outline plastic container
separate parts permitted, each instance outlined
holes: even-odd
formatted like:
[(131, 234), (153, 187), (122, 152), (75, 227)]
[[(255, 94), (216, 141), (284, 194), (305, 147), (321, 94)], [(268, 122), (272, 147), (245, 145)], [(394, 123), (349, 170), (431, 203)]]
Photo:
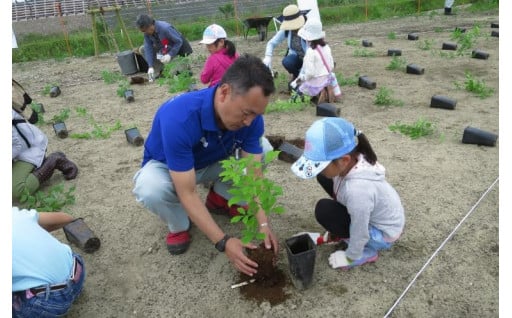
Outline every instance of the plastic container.
[(361, 41), (363, 42), (362, 43), (363, 47), (372, 47), (373, 45), (374, 44), (370, 41), (365, 39)]
[(499, 28), (499, 23), (491, 23), (491, 28)]
[(340, 108), (328, 103), (322, 103), (316, 106), (316, 116), (333, 117), (338, 117), (340, 114)]
[(409, 33), (408, 36), (408, 40), (417, 40), (419, 39), (419, 35), (415, 33)]
[(99, 239), (87, 225), (82, 218), (78, 218), (63, 227), (64, 232), (66, 237), (69, 242), (76, 245), (87, 253), (91, 253), (99, 249), (101, 243)]
[(432, 95), (430, 107), (435, 108), (439, 108), (451, 110), (455, 109), (455, 108), (457, 101), (448, 97), (440, 95), (434, 95), (433, 97)]
[(421, 75), (424, 74), (424, 68), (418, 65), (414, 64), (408, 64), (406, 67), (406, 73), (411, 74)]
[(124, 51), (117, 54), (117, 60), (122, 72), (124, 75), (128, 75), (133, 74), (138, 72), (138, 69), (136, 60), (134, 52), (130, 50), (126, 50), (128, 51)]
[(472, 57), (478, 59), (488, 59), (489, 57), (489, 53), (483, 52), (485, 51), (477, 50), (473, 50), (472, 53)]
[(53, 86), (52, 88), (51, 86), (50, 93), (49, 92), (50, 96), (51, 97), (56, 97), (60, 95), (61, 93), (61, 91), (59, 87), (57, 86)]
[(401, 50), (399, 49), (388, 49), (387, 54), (389, 56), (401, 56), (402, 54)]
[(136, 146), (140, 146), (144, 144), (144, 139), (141, 135), (138, 129), (139, 128), (134, 127), (126, 130), (125, 131), (125, 135), (128, 142)]
[(455, 43), (448, 42), (444, 42), (442, 45), (442, 50), (457, 50), (457, 44)]
[(464, 130), (462, 139), (462, 143), (469, 144), (474, 144), (488, 146), (495, 146), (496, 142), (498, 136), (496, 134), (486, 131), (473, 127), (467, 126)]
[(291, 143), (284, 141), (278, 148), (281, 152), (279, 153), (278, 158), (283, 161), (290, 163), (294, 163), (303, 154), (303, 150)]
[(289, 238), (285, 241), (291, 279), (293, 284), (297, 289), (302, 290), (309, 288), (313, 282), (313, 278), (316, 255), (316, 245), (308, 234), (303, 234)]
[(493, 30), (492, 32), (491, 30), (491, 37), (499, 37), (499, 31), (497, 31)]
[(68, 131), (64, 122), (57, 122), (53, 124), (53, 127), (56, 134), (59, 138), (63, 139), (68, 137)]
[(363, 87), (369, 89), (375, 89), (376, 87), (376, 82), (372, 80), (366, 76), (360, 76), (358, 82), (358, 86)]
[(127, 102), (133, 102), (135, 100), (134, 97), (134, 91), (132, 89), (128, 89), (124, 92), (124, 96)]

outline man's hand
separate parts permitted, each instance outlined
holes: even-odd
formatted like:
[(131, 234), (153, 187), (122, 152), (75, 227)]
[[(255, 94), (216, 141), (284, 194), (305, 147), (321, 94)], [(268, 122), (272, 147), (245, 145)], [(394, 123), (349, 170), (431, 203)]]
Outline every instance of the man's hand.
[(249, 258), (247, 256), (244, 252), (244, 248), (254, 249), (258, 247), (251, 243), (244, 245), (239, 238), (233, 237), (227, 240), (226, 246), (225, 253), (228, 258), (236, 269), (240, 272), (252, 277), (257, 271), (258, 264)]
[(153, 82), (155, 78), (154, 72), (154, 68), (153, 67), (149, 67), (148, 70), (147, 75), (148, 73), (148, 78), (149, 82)]
[(171, 57), (169, 54), (164, 54), (166, 55), (163, 55), (160, 59), (161, 62), (165, 64), (170, 62), (172, 58)]

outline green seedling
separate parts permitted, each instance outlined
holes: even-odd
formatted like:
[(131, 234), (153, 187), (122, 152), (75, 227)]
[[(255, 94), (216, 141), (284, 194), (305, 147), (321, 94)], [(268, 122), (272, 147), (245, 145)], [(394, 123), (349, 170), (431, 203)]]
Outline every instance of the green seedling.
[(165, 64), (164, 69), (161, 76), (158, 80), (159, 85), (167, 85), (169, 88), (169, 93), (173, 93), (182, 92), (188, 90), (191, 84), (195, 84), (196, 82), (191, 70), (191, 64), (192, 60), (189, 56), (185, 57), (178, 56), (173, 59), (172, 63)]
[(360, 74), (358, 73), (351, 77), (344, 77), (342, 73), (338, 73), (340, 74), (337, 74), (337, 79), (339, 86), (357, 86), (359, 81)]
[(403, 102), (399, 100), (395, 99), (392, 98), (392, 93), (394, 92), (390, 89), (385, 87), (380, 87), (379, 90), (376, 95), (374, 102), (375, 105), (384, 106), (403, 106)]
[(43, 89), (42, 94), (46, 96), (50, 94), (51, 88), (55, 86), (60, 86), (56, 83), (50, 83), (52, 84), (47, 84)]
[(428, 50), (432, 49), (434, 42), (432, 39), (424, 39), (424, 40), (419, 42), (418, 44), (418, 48), (422, 50), (428, 51)]
[(65, 122), (69, 117), (70, 113), (70, 109), (68, 108), (67, 108), (60, 111), (59, 114), (53, 116), (51, 121), (54, 123), (61, 122)]
[(395, 39), (396, 39), (396, 33), (394, 32), (390, 32), (389, 34), (388, 32), (387, 38), (392, 40)]
[(124, 97), (125, 96), (125, 92), (129, 89), (130, 89), (130, 85), (128, 81), (126, 80), (121, 80), (118, 85), (117, 91), (117, 95), (120, 97)]
[(257, 171), (264, 170), (267, 165), (278, 157), (279, 151), (270, 151), (265, 154), (263, 163), (254, 159), (253, 155), (236, 160), (233, 156), (220, 162), (223, 169), (220, 176), (224, 182), (232, 182), (232, 187), (227, 191), (233, 196), (228, 201), (229, 206), (243, 202), (247, 205), (247, 211), (241, 207), (237, 210), (241, 214), (232, 218), (230, 223), (237, 223), (241, 222), (244, 226), (242, 233), (241, 241), (246, 244), (254, 240), (261, 240), (265, 239), (265, 234), (259, 232), (259, 224), (256, 215), (262, 209), (267, 216), (274, 214), (280, 215), (285, 212), (284, 207), (277, 202), (277, 198), (283, 194), (282, 188), (266, 177), (259, 175)]
[(33, 101), (29, 106), (33, 111), (37, 113), (37, 121), (35, 124), (39, 126), (40, 125), (42, 125), (46, 123), (44, 117), (44, 115), (42, 109), (41, 104), (37, 103)]
[(410, 137), (412, 140), (417, 139), (424, 136), (432, 135), (435, 130), (434, 124), (421, 118), (412, 124), (403, 124), (399, 121), (394, 124), (389, 126), (389, 129), (394, 132), (398, 131), (399, 132)]
[(274, 101), (268, 105), (266, 109), (266, 113), (279, 112), (284, 112), (301, 111), (306, 108), (306, 107), (310, 102), (310, 97), (305, 95), (303, 101), (300, 97), (294, 98), (293, 93), (291, 98), (287, 100), (283, 100), (279, 99)]
[(486, 86), (484, 80), (475, 79), (473, 75), (469, 71), (465, 71), (465, 80), (463, 83), (457, 82), (454, 83), (456, 87), (460, 89), (463, 88), (467, 91), (471, 92), (482, 99), (486, 98), (490, 96), (494, 93), (494, 89)]
[(376, 53), (368, 50), (369, 49), (363, 48), (359, 48), (361, 49), (355, 49), (353, 55), (355, 57), (375, 57), (376, 55)]
[(405, 70), (406, 65), (407, 63), (405, 59), (401, 57), (397, 56), (393, 56), (390, 62), (386, 67), (387, 70)]
[(457, 54), (460, 55), (464, 55), (466, 51), (471, 49), (475, 44), (480, 33), (480, 26), (475, 26), (465, 32), (458, 28), (453, 31), (451, 37), (452, 39), (457, 41), (458, 45)]
[(119, 73), (117, 72), (112, 72), (105, 70), (103, 70), (101, 74), (101, 75), (103, 79), (106, 84), (113, 84), (120, 81), (125, 80), (125, 77)]
[(349, 46), (357, 46), (359, 45), (359, 41), (358, 41), (354, 39), (347, 39), (344, 43)]
[(49, 188), (46, 192), (41, 190), (37, 191), (33, 194), (29, 193), (28, 189), (25, 189), (20, 199), (20, 206), (27, 209), (35, 209), (39, 211), (51, 212), (58, 211), (62, 211), (64, 207), (75, 203), (75, 195), (74, 197), (75, 186), (72, 186), (66, 189), (63, 182)]

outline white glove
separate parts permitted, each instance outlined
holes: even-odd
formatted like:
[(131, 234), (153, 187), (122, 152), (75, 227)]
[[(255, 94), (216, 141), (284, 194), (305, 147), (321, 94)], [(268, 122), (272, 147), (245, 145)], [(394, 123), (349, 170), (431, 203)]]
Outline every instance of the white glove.
[(165, 64), (170, 62), (171, 60), (171, 56), (168, 54), (164, 54), (166, 55), (163, 55), (160, 59), (161, 62)]
[(148, 73), (148, 78), (149, 82), (153, 82), (155, 77), (154, 73), (154, 69), (153, 67), (149, 67), (148, 70), (147, 75)]
[(350, 266), (350, 263), (346, 256), (345, 251), (340, 250), (331, 254), (329, 258), (329, 262), (330, 266), (334, 269), (342, 267), (346, 267)]
[(312, 232), (301, 232), (294, 235), (292, 236), (298, 236), (303, 234), (307, 234), (313, 241), (315, 245), (317, 245), (317, 241), (320, 236), (320, 233)]
[(298, 84), (297, 81), (298, 83), (298, 78), (296, 79), (290, 83), (291, 88), (296, 89), (296, 88)]
[(272, 69), (271, 65), (272, 59), (272, 57), (270, 56), (265, 56), (263, 59), (263, 63), (270, 69)]

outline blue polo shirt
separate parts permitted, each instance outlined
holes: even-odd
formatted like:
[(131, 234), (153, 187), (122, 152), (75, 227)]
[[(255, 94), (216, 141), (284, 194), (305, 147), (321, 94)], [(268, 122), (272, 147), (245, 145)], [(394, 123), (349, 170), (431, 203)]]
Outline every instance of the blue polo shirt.
[(239, 147), (248, 153), (261, 154), (263, 150), (260, 141), (264, 131), (264, 121), (261, 115), (257, 116), (248, 127), (244, 127), (236, 131), (220, 130), (216, 122), (213, 103), (215, 92), (218, 86), (212, 87), (180, 95), (166, 101), (157, 111), (145, 145), (142, 167), (151, 159), (166, 163), (169, 169), (173, 171), (187, 171), (193, 168), (199, 170), (228, 157), (234, 154), (234, 150)]

